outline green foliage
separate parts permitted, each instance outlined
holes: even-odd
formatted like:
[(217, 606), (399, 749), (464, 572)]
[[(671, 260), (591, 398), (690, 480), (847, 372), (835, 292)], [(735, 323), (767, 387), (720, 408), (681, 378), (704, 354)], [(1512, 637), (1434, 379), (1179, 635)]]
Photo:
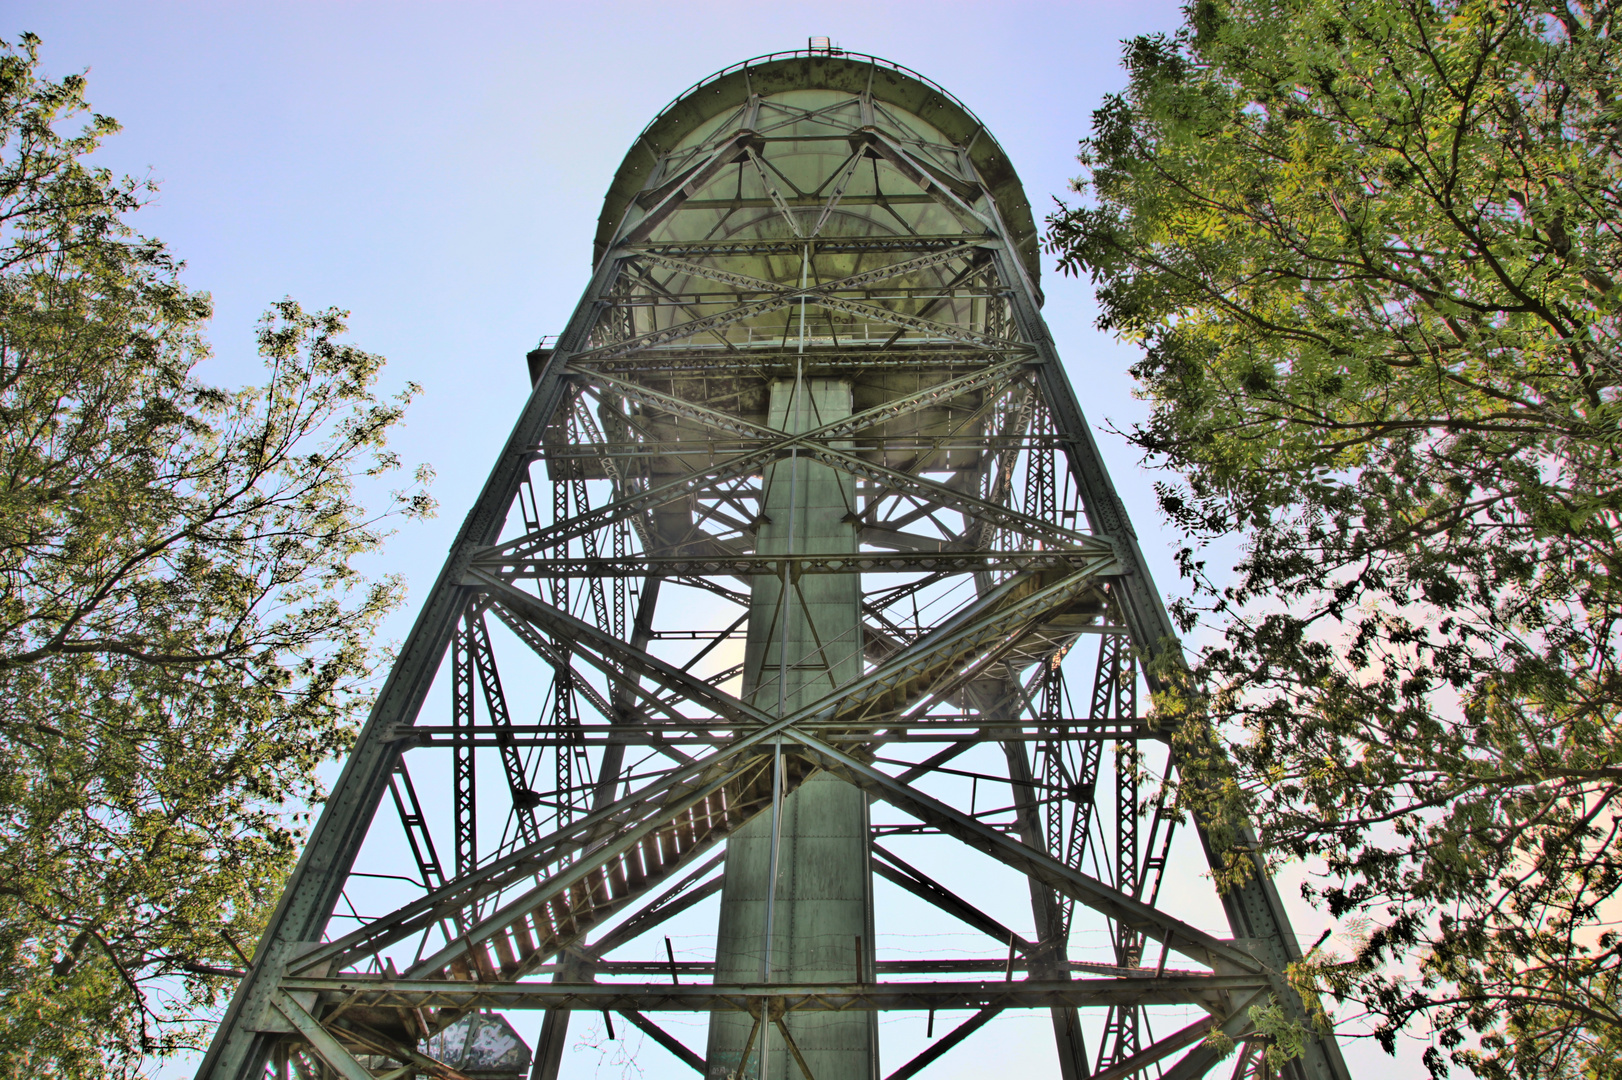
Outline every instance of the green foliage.
[[(1384, 1045), (1416, 1018), (1434, 1025), (1433, 1072), (1455, 1062), (1485, 1076), (1616, 1076), (1622, 941), (1609, 927), (1619, 909), (1622, 674), (1617, 669), (1622, 593), (1622, 412), (1617, 279), (1622, 266), (1622, 106), (1614, 5), (1468, 0), (1196, 0), (1180, 33), (1128, 42), (1129, 89), (1100, 108), (1082, 148), (1082, 201), (1050, 217), (1050, 240), (1066, 268), (1098, 283), (1103, 324), (1145, 349), (1134, 370), (1152, 413), (1131, 436), (1170, 477), (1157, 488), (1163, 509), (1190, 540), (1180, 556), (1197, 594), (1175, 612), (1187, 630), (1206, 617), (1223, 632), (1163, 706), (1192, 750), (1184, 793), (1231, 839), (1248, 816), (1268, 858), (1323, 860), (1308, 898), (1373, 923), (1352, 957), (1309, 965), (1322, 988), (1372, 1009)], [(1208, 545), (1237, 538), (1243, 555), (1231, 574), (1206, 570)], [(1205, 751), (1233, 736), (1231, 761)]]
[(1274, 1000), (1265, 1005), (1253, 1005), (1248, 1010), (1252, 1028), (1265, 1042), (1264, 1056), (1269, 1072), (1282, 1076), (1288, 1063), (1302, 1057), (1309, 1033), (1304, 1025), (1289, 1018), (1282, 1007)]
[(306, 313), (290, 299), (272, 305), (257, 334), (268, 377), (262, 386), (230, 392), (194, 380), (210, 298), (182, 286), (166, 249), (124, 224), (146, 190), (82, 160), (118, 125), (94, 114), (75, 137), (57, 129), (87, 111), (82, 76), (52, 82), (38, 74), (37, 39), (24, 35), (19, 48), (0, 44), (0, 867), (0, 1074), (63, 1077), (137, 1075), (147, 1060), (193, 1045), (258, 935), (297, 852), (302, 808), (320, 797), (314, 770), (344, 746), (367, 703), (376, 623), (402, 596), (399, 580), (365, 581), (352, 563), (381, 546), (388, 517), (430, 513), (425, 471), (378, 516), (358, 501), (356, 483), (398, 468), (385, 443), (410, 394), (386, 401), (372, 392), (383, 359), (342, 343), (343, 312)]

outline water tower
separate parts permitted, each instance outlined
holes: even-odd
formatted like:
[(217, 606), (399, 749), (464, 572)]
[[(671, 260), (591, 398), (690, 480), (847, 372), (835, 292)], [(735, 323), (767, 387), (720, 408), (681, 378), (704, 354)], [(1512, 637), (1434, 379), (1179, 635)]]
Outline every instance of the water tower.
[[(643, 1036), (704, 1077), (906, 1080), (957, 1051), (1005, 1012), (1046, 1012), (1064, 1080), (1202, 1076), (1219, 1062), (1213, 1027), (1238, 1044), (1238, 1075), (1267, 1075), (1250, 1008), (1273, 1001), (1305, 1018), (1283, 970), (1301, 954), (1274, 889), (1261, 873), (1224, 896), (1199, 896), (1205, 859), (1223, 857), (1194, 822), (1179, 827), (1159, 794), (1177, 759), (1138, 705), (1179, 646), (1042, 316), (1037, 226), (1013, 166), (988, 130), (947, 91), (905, 68), (813, 39), (811, 48), (729, 66), (683, 93), (636, 138), (606, 194), (586, 293), (563, 332), (529, 354), (532, 391), (397, 659), (199, 1074), (206, 1078), (472, 1076), (458, 1062), (529, 1062), (534, 1079), (558, 1075), (572, 1015)], [(1284, 1071), (1298, 1080), (1345, 1078), (1334, 1041), (1319, 1039)], [(705, 1040), (677, 1038), (660, 1021), (673, 1012), (709, 1018)], [(674, 925), (701, 926), (707, 942), (675, 953), (666, 936)], [(897, 946), (945, 925), (946, 954)], [(880, 1014), (907, 1017), (880, 1045)]]

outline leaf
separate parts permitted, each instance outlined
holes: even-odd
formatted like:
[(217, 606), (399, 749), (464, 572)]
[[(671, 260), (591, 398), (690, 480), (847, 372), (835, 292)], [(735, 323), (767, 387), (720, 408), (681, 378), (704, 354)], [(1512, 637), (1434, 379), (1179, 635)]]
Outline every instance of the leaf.
[[(1127, 43), (1128, 90), (1101, 109), (1081, 147), (1087, 205), (1054, 211), (1046, 239), (1065, 273), (1089, 272), (1098, 286), (1101, 323), (1145, 350), (1133, 373), (1151, 412), (1129, 435), (1163, 474), (1156, 496), (1182, 541), (1179, 562), (1192, 593), (1176, 605), (1181, 626), (1212, 620), (1222, 635), (1161, 698), (1187, 747), (1181, 800), (1231, 839), (1250, 824), (1268, 861), (1321, 860), (1308, 898), (1368, 926), (1353, 960), (1303, 966), (1322, 992), (1368, 1009), (1386, 1046), (1410, 1023), (1436, 1032), (1432, 1069), (1463, 1066), (1483, 1076), (1611, 1075), (1622, 955), (1601, 922), (1622, 888), (1622, 636), (1622, 460), (1616, 453), (1622, 378), (1614, 284), (1622, 270), (1622, 182), (1615, 7), (1454, 2), (1413, 6), (1385, 0), (1203, 0), (1178, 34)], [(1229, 570), (1205, 558), (1211, 549), (1241, 553)]]

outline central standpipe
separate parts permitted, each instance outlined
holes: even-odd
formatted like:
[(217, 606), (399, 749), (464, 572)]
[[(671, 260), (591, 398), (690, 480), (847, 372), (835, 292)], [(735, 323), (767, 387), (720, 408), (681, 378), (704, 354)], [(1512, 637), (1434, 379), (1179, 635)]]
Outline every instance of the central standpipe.
[[(1228, 941), (1154, 906), (1172, 835), (1158, 808), (1142, 847), (1124, 825), (1138, 805), (1132, 782), (1101, 768), (1103, 739), (1165, 754), (1129, 705), (1137, 656), (1176, 660), (1171, 626), (1038, 310), (1039, 234), (1014, 169), (987, 130), (944, 90), (886, 61), (822, 48), (736, 64), (685, 93), (637, 137), (603, 204), (592, 282), (553, 349), (535, 350), (535, 387), (379, 695), (197, 1076), (206, 1080), (436, 1072), (421, 1054), (488, 1007), (549, 1013), (529, 1080), (557, 1080), (571, 1012), (615, 1011), (713, 1080), (877, 1080), (875, 1011), (977, 1010), (892, 1073), (913, 1077), (1009, 1009), (1050, 1009), (1062, 1080), (1151, 1071), (1193, 1080), (1224, 1064), (1202, 1030), (1215, 1024), (1252, 1060), (1267, 1043), (1248, 1010), (1270, 998), (1303, 1025), (1310, 1016), (1283, 969), (1301, 953), (1263, 868), (1223, 896)], [(971, 919), (1004, 966), (973, 992), (945, 974), (986, 970), (985, 954), (886, 964), (887, 982), (875, 978), (871, 874), (898, 885), (896, 920)], [(618, 960), (646, 960), (665, 921), (713, 893), (712, 856), (726, 851), (714, 980), (624, 982)], [(1030, 892), (1038, 939), (1023, 940), (950, 899), (954, 880), (977, 888), (991, 873)], [(868, 841), (867, 798), (919, 823), (903, 826), (949, 879), (937, 885)], [(1093, 632), (1103, 636), (1087, 717), (1071, 715), (1063, 657)], [(1116, 946), (1119, 976), (1067, 963), (1071, 914)], [(1333, 1040), (1307, 1038), (1289, 1080), (1346, 1080)], [(707, 1062), (661, 1026), (666, 1012), (713, 1011)], [(1185, 1007), (1192, 999), (1216, 1015), (1145, 1045), (1151, 1008)], [(548, 688), (552, 714), (528, 724), (502, 685)], [(1015, 819), (976, 812), (977, 782), (1008, 787)], [(424, 707), (435, 679), (457, 685), (450, 726)], [(1178, 963), (1162, 980), (1140, 979), (1145, 939)], [(1104, 1012), (1102, 1052), (1087, 1055), (1078, 1008)], [(749, 622), (739, 701), (732, 701), (734, 629)], [(967, 789), (946, 760), (984, 745)], [(1083, 872), (1083, 860), (1113, 869), (1125, 897)], [(367, 916), (336, 910), (353, 885), (370, 897)], [(457, 840), (454, 876), (435, 855), (433, 836)], [(771, 715), (785, 717), (780, 747), (756, 738)], [(1237, 852), (1202, 834), (1215, 867)]]
[[(729, 840), (716, 950), (718, 983), (848, 983), (873, 970), (872, 906), (867, 800), (859, 789), (828, 776), (813, 777), (782, 801), (779, 813), (761, 816)], [(859, 575), (847, 574), (794, 575), (790, 569), (781, 576), (756, 576), (752, 590), (744, 669), (744, 695), (762, 712), (791, 712), (855, 680), (862, 673)], [(805, 458), (788, 456), (765, 469), (757, 543), (761, 555), (846, 554), (858, 551), (853, 478)], [(877, 1068), (876, 1013), (802, 1013), (787, 1018), (789, 1033), (817, 1080), (869, 1080)], [(738, 1012), (712, 1013), (707, 1059), (710, 1078), (724, 1080), (729, 1075), (787, 1080), (801, 1074), (770, 1017), (761, 1025), (747, 1063), (741, 1059), (754, 1020)], [(814, 429), (852, 413), (850, 382), (838, 379), (777, 379), (770, 386), (768, 426), (793, 433)]]

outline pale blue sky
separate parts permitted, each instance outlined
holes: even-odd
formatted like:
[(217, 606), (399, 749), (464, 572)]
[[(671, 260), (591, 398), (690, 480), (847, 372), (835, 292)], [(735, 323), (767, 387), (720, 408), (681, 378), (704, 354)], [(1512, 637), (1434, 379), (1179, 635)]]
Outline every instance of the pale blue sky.
[[(114, 170), (156, 177), (162, 193), (135, 221), (187, 262), (186, 282), (215, 296), (214, 358), (198, 375), (228, 385), (256, 377), (251, 327), (268, 302), (289, 294), (307, 307), (347, 307), (355, 342), (389, 358), (385, 385), (414, 380), (426, 388), (396, 445), (407, 462), (430, 461), (438, 471), (439, 519), (403, 529), (374, 570), (402, 573), (418, 589), (389, 632), (400, 637), (528, 391), (524, 354), (539, 337), (561, 329), (586, 282), (600, 198), (634, 136), (672, 97), (716, 69), (757, 54), (803, 47), (809, 34), (904, 64), (944, 86), (981, 117), (1011, 156), (1040, 215), (1076, 171), (1074, 151), (1103, 95), (1121, 88), (1120, 39), (1175, 28), (1180, 18), (1176, 0), (1072, 3), (527, 3), (383, 2), (171, 3), (8, 0), (0, 4), (0, 37), (39, 33), (46, 70), (55, 76), (88, 68), (90, 101), (126, 126), (99, 157)], [(1096, 331), (1090, 286), (1055, 274), (1048, 263), (1045, 312), (1092, 424), (1125, 426), (1142, 414), (1125, 371), (1137, 354)], [(1170, 538), (1159, 530), (1147, 475), (1122, 439), (1101, 431), (1101, 448), (1135, 520), (1163, 594), (1178, 591)], [(1041, 1022), (1001, 1028), (962, 1076), (1023, 1058), (1006, 1056), (1006, 1040), (1047, 1039)], [(1348, 1051), (1353, 1064), (1392, 1078), (1423, 1075), (1413, 1049), (1397, 1065), (1367, 1045)], [(1310, 942), (1324, 922), (1303, 911), (1296, 931)]]
[[(198, 374), (226, 384), (253, 377), (252, 324), (270, 301), (289, 294), (308, 307), (335, 305), (351, 310), (354, 341), (389, 358), (386, 383), (414, 380), (426, 388), (398, 444), (406, 460), (434, 463), (442, 516), (398, 535), (387, 561), (416, 581), (427, 582), (509, 428), (527, 386), (524, 353), (542, 335), (560, 330), (587, 280), (593, 233), (602, 195), (634, 136), (671, 98), (712, 71), (756, 54), (802, 46), (810, 33), (907, 65), (951, 90), (984, 120), (1010, 154), (1040, 215), (1075, 172), (1074, 149), (1102, 95), (1120, 87), (1119, 40), (1133, 34), (1174, 28), (1176, 3), (773, 3), (104, 3), (10, 0), (0, 6), (0, 37), (39, 33), (46, 69), (56, 74), (88, 68), (90, 101), (126, 126), (98, 157), (116, 170), (156, 177), (162, 193), (135, 221), (188, 262), (185, 280), (215, 296), (214, 359)], [(1134, 353), (1095, 331), (1090, 287), (1048, 272), (1046, 312), (1094, 425), (1139, 416), (1125, 371)], [(1105, 434), (1105, 452), (1145, 534), (1154, 532), (1152, 501), (1129, 446)], [(1167, 542), (1144, 536), (1164, 590), (1177, 585)]]

